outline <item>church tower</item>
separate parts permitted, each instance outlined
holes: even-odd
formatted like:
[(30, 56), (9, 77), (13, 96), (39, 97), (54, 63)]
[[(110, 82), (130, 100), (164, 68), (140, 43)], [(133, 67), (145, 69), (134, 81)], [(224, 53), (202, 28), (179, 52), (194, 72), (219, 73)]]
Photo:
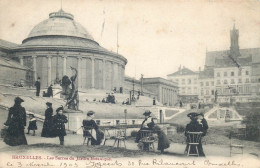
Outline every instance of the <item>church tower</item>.
[(238, 42), (239, 34), (239, 30), (235, 28), (235, 24), (234, 23), (233, 30), (230, 30), (230, 36), (231, 40), (230, 53), (232, 57), (239, 57), (240, 55)]

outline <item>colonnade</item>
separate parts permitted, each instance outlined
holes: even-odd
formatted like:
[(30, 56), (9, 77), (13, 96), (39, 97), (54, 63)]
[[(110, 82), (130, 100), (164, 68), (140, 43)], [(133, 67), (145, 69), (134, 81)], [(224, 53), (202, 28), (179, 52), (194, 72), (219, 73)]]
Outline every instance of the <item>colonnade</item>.
[(164, 87), (162, 85), (161, 90), (161, 101), (163, 104), (167, 103), (167, 105), (172, 106), (177, 103), (177, 91), (175, 89)]
[[(59, 74), (58, 78), (61, 80), (64, 75), (70, 76), (71, 72), (68, 71), (69, 66), (74, 65), (78, 72), (78, 77), (77, 84), (78, 88), (84, 88), (89, 89), (87, 88), (105, 89), (109, 90), (115, 87), (118, 89), (123, 85), (125, 65), (120, 61), (102, 58), (100, 58), (93, 56), (52, 56), (38, 56), (34, 55), (32, 56), (19, 56), (21, 66), (25, 64), (24, 59), (29, 57), (32, 58), (32, 68), (34, 72), (34, 76), (35, 82), (39, 76), (42, 78), (41, 71), (45, 71), (45, 65), (40, 65), (47, 63), (46, 72), (47, 70), (47, 86), (43, 85), (43, 87), (47, 87), (51, 84), (53, 84), (54, 80), (57, 76), (52, 73), (55, 71), (60, 71), (59, 68), (61, 68), (62, 74)], [(47, 57), (47, 62), (38, 62), (42, 60), (36, 60), (40, 57), (46, 59)], [(56, 58), (58, 67), (53, 67), (52, 63)], [(91, 64), (87, 64), (92, 67), (91, 68), (86, 65), (90, 59)], [(75, 57), (77, 60), (76, 64), (74, 63)], [(63, 63), (59, 60), (58, 59), (62, 59)], [(95, 68), (95, 64), (99, 66)], [(37, 67), (38, 64), (42, 67)], [(84, 86), (81, 84), (84, 83)], [(82, 81), (87, 80), (89, 81)]]

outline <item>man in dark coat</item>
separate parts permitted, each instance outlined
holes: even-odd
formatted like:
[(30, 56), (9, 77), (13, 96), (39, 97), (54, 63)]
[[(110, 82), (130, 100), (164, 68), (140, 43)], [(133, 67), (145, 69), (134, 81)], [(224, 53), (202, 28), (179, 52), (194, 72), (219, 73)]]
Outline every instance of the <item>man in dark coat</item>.
[(63, 114), (63, 108), (62, 106), (58, 108), (57, 108), (56, 112), (58, 113), (53, 117), (54, 130), (54, 134), (59, 137), (60, 143), (60, 145), (64, 145), (64, 136), (66, 136), (65, 123), (69, 122), (68, 121), (66, 116), (64, 115)]
[(35, 81), (36, 92), (36, 96), (39, 96), (40, 92), (40, 78), (39, 76), (36, 82)]
[[(202, 136), (206, 135), (204, 134), (205, 128), (204, 130), (203, 125), (198, 122), (198, 118), (199, 114), (195, 113), (190, 113), (186, 116), (190, 117), (191, 120), (189, 124), (186, 125), (185, 134), (186, 137), (188, 137), (188, 132), (203, 132)], [(199, 156), (201, 156), (205, 157), (205, 156), (202, 146), (201, 140), (200, 138), (198, 148)], [(196, 151), (196, 149), (195, 145), (191, 145), (190, 150), (190, 154), (198, 153)], [(185, 150), (186, 152), (188, 149), (188, 143)]]
[(6, 137), (5, 135), (4, 141), (7, 145), (14, 146), (23, 145), (27, 145), (27, 141), (25, 136), (24, 131), (26, 124), (26, 113), (25, 108), (21, 106), (21, 103), (25, 101), (19, 97), (16, 97), (14, 101), (16, 101), (15, 102), (14, 106), (9, 109), (8, 118), (4, 125), (7, 127), (8, 127), (7, 130)]
[(45, 111), (45, 121), (44, 119), (43, 127), (41, 135), (43, 137), (56, 137), (54, 136), (53, 121), (53, 112), (52, 103), (48, 102), (46, 103), (47, 109)]

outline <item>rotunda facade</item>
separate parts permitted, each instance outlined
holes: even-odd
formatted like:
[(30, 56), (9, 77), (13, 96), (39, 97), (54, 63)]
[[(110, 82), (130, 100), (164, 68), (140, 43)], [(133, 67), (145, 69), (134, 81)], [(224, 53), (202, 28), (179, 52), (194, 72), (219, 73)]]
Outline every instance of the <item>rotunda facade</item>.
[(61, 10), (60, 11), (49, 14), (49, 19), (43, 21), (33, 28), (27, 38), (23, 40), (22, 44), (14, 50), (14, 56), (19, 59), (21, 64), (29, 67), (34, 70), (34, 78), (40, 77), (42, 87), (46, 87), (61, 80), (64, 75), (72, 76), (72, 72), (70, 68), (73, 67), (77, 69), (78, 73), (78, 81), (77, 85), (79, 89), (88, 89), (92, 88), (99, 89), (110, 90), (116, 87), (117, 88), (123, 87), (125, 67), (127, 63), (127, 59), (120, 55), (109, 51), (99, 45), (85, 29), (85, 28), (78, 23), (74, 21), (74, 16)]

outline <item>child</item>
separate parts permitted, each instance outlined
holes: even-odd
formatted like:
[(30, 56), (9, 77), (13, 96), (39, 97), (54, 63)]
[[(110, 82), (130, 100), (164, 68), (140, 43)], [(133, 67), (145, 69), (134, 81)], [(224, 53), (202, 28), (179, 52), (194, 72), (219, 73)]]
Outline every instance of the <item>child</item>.
[(34, 115), (33, 114), (29, 114), (30, 119), (28, 129), (28, 133), (26, 134), (29, 134), (30, 130), (33, 130), (33, 136), (35, 136), (35, 130), (37, 130), (37, 124), (36, 123), (37, 121)]
[(53, 117), (53, 121), (55, 130), (55, 133), (54, 134), (59, 137), (60, 143), (60, 145), (64, 145), (64, 136), (66, 136), (65, 123), (69, 122), (68, 121), (66, 116), (64, 115), (63, 114), (63, 106), (62, 106), (58, 108), (57, 108), (56, 112), (58, 113)]

